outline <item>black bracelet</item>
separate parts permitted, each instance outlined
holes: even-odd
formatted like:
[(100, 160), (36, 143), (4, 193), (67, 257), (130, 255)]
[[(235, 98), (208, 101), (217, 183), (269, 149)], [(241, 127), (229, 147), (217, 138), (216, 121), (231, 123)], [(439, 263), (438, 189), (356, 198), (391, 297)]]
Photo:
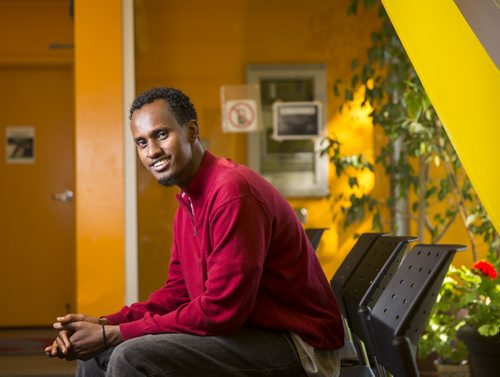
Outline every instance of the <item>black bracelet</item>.
[(102, 335), (104, 348), (105, 350), (108, 349), (108, 345), (107, 343), (105, 329), (105, 325), (103, 324), (101, 324), (102, 330)]

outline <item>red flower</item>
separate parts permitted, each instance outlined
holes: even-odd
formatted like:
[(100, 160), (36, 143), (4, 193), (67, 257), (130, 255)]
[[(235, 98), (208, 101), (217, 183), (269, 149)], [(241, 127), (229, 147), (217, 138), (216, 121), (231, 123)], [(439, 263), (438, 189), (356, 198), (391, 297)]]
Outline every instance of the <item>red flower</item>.
[(497, 278), (498, 274), (493, 265), (487, 261), (481, 260), (472, 265), (472, 270), (475, 270), (481, 272), (482, 274), (487, 276), (493, 279)]

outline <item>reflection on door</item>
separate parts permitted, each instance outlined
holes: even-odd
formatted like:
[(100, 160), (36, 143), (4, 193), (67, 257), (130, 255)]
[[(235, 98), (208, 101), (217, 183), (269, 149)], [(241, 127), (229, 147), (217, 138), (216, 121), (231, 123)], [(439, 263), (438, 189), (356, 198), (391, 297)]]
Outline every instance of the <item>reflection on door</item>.
[[(28, 66), (0, 66), (0, 139), (0, 300), (2, 307), (0, 314), (0, 326), (37, 326), (53, 324), (55, 317), (75, 308), (75, 261), (74, 202), (66, 195), (66, 200), (57, 200), (60, 194), (74, 189), (74, 128), (73, 73), (71, 65)], [(14, 163), (7, 158), (7, 128), (16, 130), (17, 126), (27, 127), (34, 130), (34, 159), (22, 163)]]

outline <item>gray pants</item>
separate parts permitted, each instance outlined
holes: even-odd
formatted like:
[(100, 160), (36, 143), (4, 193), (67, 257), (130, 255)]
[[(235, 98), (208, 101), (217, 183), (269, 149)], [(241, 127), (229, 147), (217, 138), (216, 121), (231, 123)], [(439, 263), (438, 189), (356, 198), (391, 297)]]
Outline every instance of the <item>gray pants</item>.
[(140, 376), (206, 376), (210, 377), (239, 376), (305, 376), (296, 348), (286, 332), (244, 328), (229, 336), (208, 336), (204, 337), (187, 334), (170, 334), (148, 335), (126, 341), (115, 347), (106, 351), (87, 361), (78, 361), (76, 376), (81, 377), (113, 376), (117, 377)]

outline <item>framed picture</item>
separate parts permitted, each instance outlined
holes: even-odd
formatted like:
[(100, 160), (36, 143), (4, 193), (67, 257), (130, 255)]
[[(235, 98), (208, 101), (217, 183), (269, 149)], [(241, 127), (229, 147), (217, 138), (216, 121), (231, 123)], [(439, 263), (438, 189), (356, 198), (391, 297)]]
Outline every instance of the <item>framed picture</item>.
[(310, 139), (314, 139), (322, 135), (323, 127), (321, 103), (318, 101), (305, 101), (303, 102), (275, 102), (273, 105), (273, 130), (274, 128), (273, 138), (277, 140)]
[(6, 128), (6, 149), (5, 147), (6, 155), (6, 162), (10, 164), (33, 164), (35, 160), (35, 128), (31, 126), (10, 126)]

